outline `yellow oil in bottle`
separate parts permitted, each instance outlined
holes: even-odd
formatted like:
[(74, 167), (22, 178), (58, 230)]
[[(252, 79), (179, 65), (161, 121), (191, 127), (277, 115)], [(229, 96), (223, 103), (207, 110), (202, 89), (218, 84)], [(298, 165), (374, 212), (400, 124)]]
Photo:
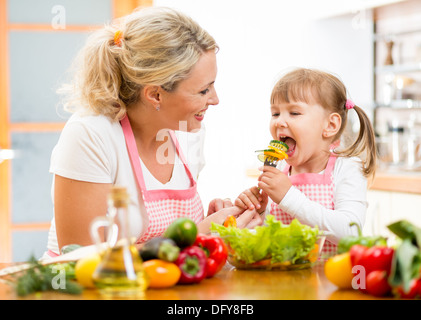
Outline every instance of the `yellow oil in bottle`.
[(126, 188), (118, 187), (113, 187), (109, 199), (109, 210), (110, 216), (114, 223), (110, 226), (110, 230), (118, 229), (118, 240), (103, 252), (101, 261), (93, 274), (93, 280), (100, 293), (106, 298), (116, 299), (121, 298), (125, 299), (136, 298), (142, 298), (148, 285), (147, 278), (142, 265), (142, 260), (137, 249), (132, 243), (128, 234), (129, 226), (127, 207), (129, 199)]
[(102, 295), (107, 298), (142, 298), (146, 289), (148, 284), (147, 279), (142, 266), (142, 261), (135, 246), (131, 245), (117, 245), (117, 246), (110, 248), (104, 253), (103, 258), (93, 276), (94, 283)]

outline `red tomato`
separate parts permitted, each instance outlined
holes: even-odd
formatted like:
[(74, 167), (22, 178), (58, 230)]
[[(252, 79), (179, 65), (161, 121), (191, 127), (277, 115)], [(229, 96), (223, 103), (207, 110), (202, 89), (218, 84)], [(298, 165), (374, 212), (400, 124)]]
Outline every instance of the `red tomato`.
[(396, 290), (397, 295), (399, 298), (408, 299), (413, 299), (417, 297), (421, 297), (421, 278), (419, 279), (414, 279), (411, 281), (409, 291), (407, 292), (404, 291), (403, 287), (399, 286)]
[(366, 288), (365, 292), (369, 294), (377, 297), (381, 297), (386, 295), (390, 293), (391, 291), (391, 287), (388, 282), (388, 276), (386, 271), (384, 270), (377, 270), (370, 272), (366, 277)]

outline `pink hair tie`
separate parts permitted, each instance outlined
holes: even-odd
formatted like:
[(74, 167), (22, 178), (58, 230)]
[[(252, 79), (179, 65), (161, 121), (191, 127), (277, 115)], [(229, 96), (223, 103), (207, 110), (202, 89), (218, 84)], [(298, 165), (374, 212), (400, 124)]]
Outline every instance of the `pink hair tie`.
[(347, 99), (346, 102), (345, 106), (347, 110), (354, 108), (355, 104), (351, 101), (353, 100)]

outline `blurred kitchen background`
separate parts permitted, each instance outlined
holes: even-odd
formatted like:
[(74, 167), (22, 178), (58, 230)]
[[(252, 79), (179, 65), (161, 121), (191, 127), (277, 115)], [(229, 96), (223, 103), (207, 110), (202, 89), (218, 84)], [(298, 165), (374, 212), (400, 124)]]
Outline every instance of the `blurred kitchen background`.
[[(365, 0), (211, 0), (0, 0), (0, 262), (27, 260), (31, 254), (39, 257), (45, 249), (49, 225), (53, 212), (50, 192), (52, 176), (48, 173), (50, 154), (69, 115), (61, 110), (55, 90), (65, 78), (72, 59), (91, 31), (139, 6), (167, 6), (175, 8), (191, 16), (213, 35), (220, 47), (218, 54), (218, 75), (216, 83), (220, 104), (209, 109), (204, 122), (206, 166), (199, 177), (199, 189), (205, 208), (214, 197), (234, 199), (244, 189), (256, 183), (256, 173), (259, 163), (254, 152), (269, 142), (269, 98), (272, 87), (281, 74), (292, 67), (310, 67), (332, 72), (343, 80), (353, 101), (369, 114), (375, 127), (380, 158), (380, 170), (370, 187), (368, 213), (364, 233), (387, 234), (386, 224), (403, 217), (421, 226), (421, 71), (421, 1)], [(357, 119), (350, 117), (350, 133), (358, 129)]]

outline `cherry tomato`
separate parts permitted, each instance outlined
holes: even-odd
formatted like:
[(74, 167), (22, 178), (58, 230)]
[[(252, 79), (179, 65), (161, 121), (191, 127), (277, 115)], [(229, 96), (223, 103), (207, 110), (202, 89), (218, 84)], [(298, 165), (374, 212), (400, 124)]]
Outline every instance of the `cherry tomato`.
[(391, 287), (388, 282), (388, 276), (387, 271), (383, 270), (377, 270), (370, 272), (366, 277), (366, 288), (365, 292), (369, 294), (377, 297), (381, 297), (386, 295), (390, 293), (391, 289)]
[(143, 262), (143, 267), (149, 279), (149, 288), (165, 288), (170, 287), (176, 284), (181, 276), (181, 272), (177, 265), (173, 263), (158, 259), (153, 259)]

